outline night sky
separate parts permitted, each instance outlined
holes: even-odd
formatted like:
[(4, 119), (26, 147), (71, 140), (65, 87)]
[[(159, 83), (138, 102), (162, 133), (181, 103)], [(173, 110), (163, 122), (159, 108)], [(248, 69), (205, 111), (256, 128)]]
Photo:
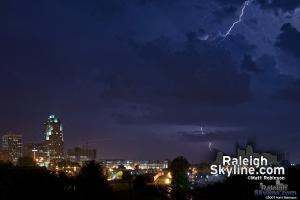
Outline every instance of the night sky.
[(22, 134), (25, 142), (37, 142), (43, 139), (43, 124), (51, 113), (58, 115), (63, 123), (66, 149), (78, 145), (82, 145), (88, 142), (90, 147), (98, 148), (98, 158), (155, 159), (173, 158), (177, 155), (184, 155), (192, 162), (204, 161), (209, 153), (208, 143), (212, 141), (212, 148), (219, 149), (229, 152), (233, 150), (237, 142), (244, 143), (250, 140), (255, 141), (259, 149), (289, 152), (291, 161), (300, 162), (299, 146), (300, 130), (300, 0), (252, 0), (244, 10), (242, 21), (234, 26), (227, 37), (222, 36), (239, 17), (245, 1), (239, 0), (54, 0), (49, 1), (19, 0), (0, 0), (0, 136), (9, 131)]

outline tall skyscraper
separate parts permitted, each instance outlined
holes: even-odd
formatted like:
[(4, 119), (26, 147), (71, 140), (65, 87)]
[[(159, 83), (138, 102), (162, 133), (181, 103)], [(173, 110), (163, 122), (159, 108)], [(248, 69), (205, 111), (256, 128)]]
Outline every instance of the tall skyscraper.
[(45, 124), (45, 147), (48, 153), (48, 157), (49, 155), (50, 162), (54, 160), (61, 159), (63, 158), (64, 154), (64, 148), (63, 131), (62, 124), (59, 118), (54, 115), (50, 115), (48, 118), (48, 119)]
[(13, 134), (7, 134), (2, 137), (2, 150), (7, 153), (8, 157), (8, 160), (15, 164), (16, 164), (19, 158), (22, 157), (22, 137), (21, 135)]

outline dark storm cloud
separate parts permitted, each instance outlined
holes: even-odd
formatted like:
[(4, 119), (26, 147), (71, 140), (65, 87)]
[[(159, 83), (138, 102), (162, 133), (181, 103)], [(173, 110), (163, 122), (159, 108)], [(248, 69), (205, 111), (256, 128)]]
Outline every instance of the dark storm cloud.
[[(250, 61), (251, 65), (256, 65), (252, 67), (255, 67), (257, 71), (261, 72), (268, 76), (280, 76), (280, 72), (276, 67), (276, 61), (274, 57), (275, 56), (272, 56), (264, 54), (265, 55), (263, 55), (259, 57), (254, 61), (252, 57), (251, 58), (252, 61)], [(273, 77), (273, 79), (277, 79), (275, 78)], [(252, 63), (253, 62), (255, 63)]]
[(117, 110), (115, 110), (112, 114), (113, 119), (114, 119), (119, 123), (126, 124), (140, 122), (145, 122), (154, 111), (152, 107), (142, 104), (126, 104), (128, 105), (123, 106)]
[[(126, 7), (126, 1), (122, 0), (111, 0), (107, 1), (103, 0), (94, 0), (87, 3), (89, 3), (93, 6), (89, 7), (92, 8), (90, 11), (91, 16), (96, 18), (98, 17), (101, 19), (106, 20), (111, 18), (115, 16), (122, 15), (124, 10)], [(73, 0), (71, 5), (74, 4)], [(77, 2), (80, 3), (80, 1)]]
[[(49, 43), (26, 34), (20, 35), (21, 34), (9, 35), (0, 34), (0, 58), (1, 62), (0, 73), (0, 91), (3, 96), (2, 100), (13, 101), (13, 102), (20, 101), (24, 102), (28, 99), (32, 100), (32, 88), (37, 89), (41, 93), (46, 92), (47, 85), (45, 79), (45, 77), (55, 74), (56, 78), (61, 77), (61, 72), (58, 67), (52, 65), (52, 61), (54, 54), (52, 47)], [(39, 80), (40, 84), (34, 82)], [(14, 96), (16, 98), (9, 99)], [(58, 79), (53, 79), (54, 82)]]
[(261, 8), (266, 9), (271, 9), (275, 11), (284, 11), (282, 12), (292, 11), (299, 7), (300, 7), (300, 0), (257, 0), (258, 2), (261, 6)]
[[(65, 128), (66, 144), (71, 146), (75, 144), (75, 138), (102, 138), (107, 136), (116, 142), (125, 137), (138, 137), (145, 138), (154, 144), (160, 143), (157, 138), (169, 140), (166, 135), (171, 132), (176, 134), (180, 130), (198, 130), (199, 124), (236, 127), (256, 127), (247, 134), (259, 136), (263, 135), (272, 144), (274, 136), (280, 139), (286, 136), (286, 127), (294, 127), (293, 133), (299, 133), (297, 118), (299, 110), (296, 103), (279, 101), (270, 98), (271, 94), (283, 87), (281, 97), (294, 96), (298, 87), (296, 83), (288, 86), (292, 78), (281, 75), (278, 56), (273, 54), (274, 45), (260, 39), (263, 34), (272, 42), (280, 20), (270, 12), (265, 13), (268, 18), (261, 14), (260, 8), (253, 3), (248, 7), (242, 22), (236, 26), (225, 40), (217, 41), (213, 38), (220, 32), (224, 33), (237, 18), (244, 0), (100, 0), (82, 1), (84, 0), (36, 1), (9, 0), (0, 2), (0, 74), (1, 92), (0, 111), (7, 114), (1, 116), (0, 132), (16, 128), (26, 139), (41, 137), (42, 125), (48, 114), (54, 112), (62, 117)], [(182, 134), (190, 141), (194, 139), (201, 141), (215, 140), (222, 141), (232, 137), (232, 133), (220, 132), (209, 132), (205, 137), (192, 135), (188, 132)], [(149, 151), (143, 146), (130, 143), (122, 146), (124, 151), (131, 148), (133, 153)], [(109, 144), (106, 151), (123, 152), (118, 145)], [(289, 44), (282, 50), (296, 53), (297, 49)], [(168, 150), (174, 155), (181, 153), (179, 149), (172, 146)], [(157, 155), (165, 151), (166, 144), (156, 149)], [(278, 38), (278, 45), (286, 44), (285, 40)], [(175, 124), (183, 125), (184, 129), (171, 126)], [(165, 128), (161, 131), (157, 130), (156, 124)], [(160, 133), (158, 138), (153, 137), (154, 132)], [(141, 130), (135, 130), (136, 126), (142, 126)], [(191, 145), (183, 144), (183, 150)], [(189, 149), (191, 155), (196, 151)], [(151, 149), (148, 153), (155, 156)], [(270, 54), (262, 56), (260, 52)], [(220, 17), (217, 24), (215, 17)], [(243, 57), (249, 54), (249, 59)], [(127, 151), (125, 156), (131, 156)], [(288, 147), (292, 144), (285, 142)]]
[(281, 32), (279, 36), (277, 38), (275, 45), (281, 49), (288, 52), (292, 54), (296, 57), (300, 59), (300, 32), (289, 23), (285, 23), (281, 28)]
[(249, 55), (245, 55), (242, 61), (241, 66), (241, 70), (248, 72), (257, 73), (260, 71), (257, 66), (255, 62), (254, 62), (252, 57)]
[(279, 88), (285, 88), (292, 83), (295, 78), (291, 75), (282, 73), (278, 67), (275, 57), (265, 54), (254, 59), (253, 57), (248, 57), (248, 59), (244, 59), (244, 64), (241, 65), (241, 69), (248, 68), (248, 72), (252, 72), (252, 89), (259, 99), (267, 98), (269, 102), (273, 102), (275, 95), (274, 97), (275, 92), (277, 95)]
[(216, 0), (216, 1), (226, 5), (240, 5), (244, 3), (246, 1), (244, 0)]
[(258, 27), (258, 20), (255, 18), (251, 18), (249, 19), (244, 21), (245, 24), (251, 28), (254, 29)]
[(219, 9), (218, 9), (215, 11), (214, 12), (215, 18), (216, 16), (216, 21), (219, 23), (224, 22), (222, 21), (228, 18), (232, 18), (235, 17), (237, 11), (237, 7), (230, 5), (225, 5), (223, 6)]
[(141, 4), (142, 5), (146, 6), (150, 4), (151, 5), (170, 5), (175, 4), (181, 1), (182, 0), (167, 0), (163, 1), (159, 0), (136, 0), (136, 2)]
[(36, 65), (44, 64), (50, 65), (51, 59), (53, 55), (53, 50), (51, 44), (48, 42), (37, 38), (30, 34), (26, 33), (22, 34), (18, 33), (14, 33), (9, 34), (2, 32), (0, 35), (0, 55), (1, 61), (5, 63), (6, 66), (14, 67), (17, 65), (21, 65), (25, 67), (32, 67)]
[[(248, 75), (239, 72), (238, 67), (228, 51), (208, 43), (200, 41), (193, 34), (188, 36), (186, 44), (183, 49), (172, 49), (168, 38), (162, 37), (154, 41), (143, 44), (136, 48), (139, 58), (134, 65), (128, 65), (125, 70), (116, 67), (110, 73), (102, 74), (105, 79), (104, 84), (106, 88), (103, 94), (104, 97), (113, 98), (137, 102), (149, 102), (164, 101), (181, 102), (181, 104), (195, 103), (199, 104), (226, 105), (238, 104), (251, 100), (251, 93), (249, 86), (250, 80)], [(98, 80), (103, 81), (100, 76)]]
[(286, 87), (281, 89), (274, 94), (274, 98), (288, 101), (293, 102), (300, 103), (300, 79), (298, 79), (290, 84)]
[(194, 142), (211, 142), (216, 141), (233, 140), (237, 140), (239, 137), (239, 133), (240, 132), (231, 130), (232, 131), (222, 131), (208, 132), (204, 134), (203, 135), (201, 131), (185, 132), (178, 132), (179, 138), (183, 140), (183, 141)]
[(244, 56), (245, 54), (250, 55), (255, 55), (257, 47), (254, 45), (248, 42), (244, 35), (240, 34), (236, 34), (234, 35), (229, 35), (227, 40), (223, 41), (221, 45), (225, 48), (228, 49), (235, 58), (237, 60), (241, 60)]
[(216, 0), (217, 5), (213, 12), (213, 13), (215, 17), (215, 22), (220, 23), (221, 23), (225, 20), (229, 19), (238, 18), (240, 13), (239, 12), (241, 8), (245, 2), (245, 0)]

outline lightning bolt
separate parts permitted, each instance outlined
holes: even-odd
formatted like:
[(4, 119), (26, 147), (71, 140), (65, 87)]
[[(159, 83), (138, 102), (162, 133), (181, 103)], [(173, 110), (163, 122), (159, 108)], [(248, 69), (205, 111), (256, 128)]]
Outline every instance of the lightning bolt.
[(210, 151), (212, 152), (212, 142), (209, 142), (208, 146)]
[(204, 135), (205, 134), (203, 130), (203, 129), (202, 125), (200, 129), (202, 135)]
[(231, 31), (233, 30), (235, 26), (241, 22), (245, 12), (245, 9), (251, 4), (253, 0), (248, 0), (244, 2), (242, 7), (241, 12), (237, 21), (234, 21), (227, 31), (227, 32), (223, 34), (221, 33), (220, 32), (220, 36), (222, 36), (224, 41), (229, 34), (230, 36)]
[[(208, 147), (211, 152), (212, 152), (212, 142), (208, 142)], [(200, 129), (202, 135), (205, 135), (202, 125)]]

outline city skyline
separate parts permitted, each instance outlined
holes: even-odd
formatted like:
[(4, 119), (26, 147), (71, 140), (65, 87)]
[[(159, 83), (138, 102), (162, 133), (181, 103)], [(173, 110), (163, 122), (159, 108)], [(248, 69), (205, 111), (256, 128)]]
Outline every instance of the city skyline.
[(134, 0), (129, 2), (124, 0), (98, 1), (55, 1), (42, 2), (13, 0), (0, 2), (1, 17), (0, 50), (0, 136), (10, 132), (21, 134), (25, 143), (37, 142), (43, 138), (44, 127), (43, 122), (50, 115), (55, 114), (62, 120), (65, 150), (88, 143), (91, 148), (96, 148), (98, 156), (103, 158), (150, 159), (173, 158), (180, 154), (195, 162), (206, 161), (213, 149), (233, 152), (237, 143), (244, 144), (248, 141), (255, 141), (258, 150), (288, 152), (291, 162), (300, 163), (299, 149), (300, 131), (299, 117), (300, 109), (300, 5), (298, 0), (271, 0), (227, 0), (187, 0)]
[[(48, 166), (51, 159), (56, 160), (55, 162), (64, 160), (73, 162), (82, 165), (86, 162), (93, 160), (109, 162), (114, 162), (118, 163), (121, 161), (126, 163), (136, 161), (148, 161), (144, 158), (133, 158), (129, 159), (125, 157), (117, 157), (113, 158), (103, 157), (97, 157), (97, 148), (90, 148), (88, 140), (84, 141), (87, 143), (81, 143), (81, 145), (73, 146), (67, 149), (64, 148), (64, 144), (62, 123), (59, 117), (54, 114), (48, 116), (47, 121), (43, 123), (44, 125), (44, 130), (41, 140), (28, 143), (23, 143), (22, 141), (23, 139), (22, 134), (17, 134), (12, 132), (8, 132), (2, 136), (2, 151), (10, 152), (8, 157), (8, 159), (14, 163), (16, 163), (18, 159), (24, 156), (32, 158), (40, 166)], [(8, 139), (3, 138), (21, 138), (15, 141), (19, 141), (18, 146), (20, 153), (12, 159), (10, 154), (16, 154), (13, 149), (8, 149)], [(241, 144), (237, 143), (234, 150), (240, 151), (240, 146), (246, 145), (247, 154), (253, 154), (253, 147), (250, 145), (257, 145), (252, 141), (248, 140), (246, 144)], [(282, 152), (277, 151), (277, 152), (273, 149), (272, 153), (276, 154), (276, 160), (278, 156), (280, 161), (289, 161), (289, 152), (282, 151)], [(214, 155), (219, 155), (219, 153), (224, 153), (223, 150), (217, 149), (211, 150), (211, 142), (209, 142), (209, 151), (211, 152), (211, 156)], [(212, 162), (211, 157), (205, 160), (200, 162)], [(201, 134), (205, 135), (203, 128), (201, 126)], [(264, 155), (273, 155), (271, 154), (265, 152)], [(166, 158), (162, 159), (161, 160), (168, 160), (171, 158)], [(160, 160), (156, 158), (151, 160)], [(193, 164), (199, 164), (199, 161)], [(42, 163), (41, 161), (39, 158), (42, 158)], [(90, 140), (92, 143), (94, 142)]]

